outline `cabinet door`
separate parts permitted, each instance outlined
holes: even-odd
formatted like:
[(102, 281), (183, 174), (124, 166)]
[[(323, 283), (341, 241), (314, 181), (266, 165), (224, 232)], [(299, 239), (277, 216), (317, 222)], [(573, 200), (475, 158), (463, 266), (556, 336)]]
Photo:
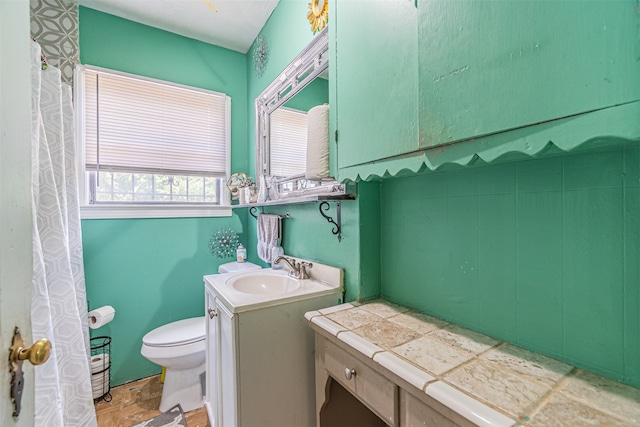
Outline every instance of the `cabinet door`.
[(330, 67), (336, 67), (331, 76), (336, 76), (332, 108), (336, 108), (338, 168), (343, 168), (412, 151), (418, 148), (418, 137), (417, 108), (418, 104), (417, 83), (418, 60), (417, 55), (417, 14), (414, 0), (346, 0), (333, 2), (332, 6), (336, 8), (335, 21), (330, 24), (336, 26), (334, 50)]
[(237, 427), (239, 422), (237, 415), (237, 402), (238, 398), (237, 389), (237, 369), (235, 327), (234, 317), (216, 297), (216, 304), (218, 324), (219, 348), (219, 384), (220, 398), (219, 415), (221, 427)]
[(206, 398), (212, 414), (215, 419), (211, 420), (212, 427), (218, 427), (221, 425), (218, 418), (220, 401), (219, 388), (219, 359), (218, 355), (219, 351), (219, 343), (218, 320), (216, 314), (215, 299), (214, 295), (207, 291), (205, 294), (206, 300), (206, 314), (207, 318), (206, 329), (206, 340), (207, 344), (206, 351)]
[(552, 1), (418, 0), (419, 43), (420, 145), (424, 148), (499, 132), (633, 101), (640, 98), (640, 64), (637, 60), (637, 29), (640, 21), (635, 0), (609, 1)]

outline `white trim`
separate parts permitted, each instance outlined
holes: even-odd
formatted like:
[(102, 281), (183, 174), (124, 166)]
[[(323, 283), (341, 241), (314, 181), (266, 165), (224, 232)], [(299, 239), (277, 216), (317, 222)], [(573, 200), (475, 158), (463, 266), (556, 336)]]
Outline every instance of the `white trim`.
[(88, 188), (85, 173), (84, 161), (85, 157), (85, 112), (85, 67), (81, 65), (76, 65), (74, 69), (74, 98), (73, 102), (74, 110), (75, 135), (76, 151), (76, 166), (80, 206), (86, 204), (88, 200)]
[(220, 97), (230, 98), (227, 94), (211, 90), (182, 84), (173, 82), (130, 73), (120, 71), (96, 66), (90, 65), (81, 65), (77, 66), (87, 70), (91, 70), (97, 72), (105, 73), (133, 79), (145, 81), (162, 85), (175, 87), (197, 92), (216, 95)]
[(227, 162), (226, 167), (226, 176), (224, 181), (222, 184), (222, 191), (220, 197), (219, 202), (221, 206), (231, 206), (231, 201), (230, 192), (226, 184), (227, 181), (231, 175), (231, 120), (232, 102), (231, 97), (227, 96), (226, 99), (226, 116), (225, 120), (226, 136), (226, 158)]
[(139, 218), (178, 218), (201, 217), (228, 217), (232, 216), (232, 209), (228, 206), (209, 206), (187, 205), (146, 205), (84, 205), (80, 207), (81, 219), (116, 219)]
[[(74, 116), (76, 132), (76, 161), (77, 165), (81, 215), (81, 219), (138, 218), (220, 217), (232, 217), (230, 195), (225, 183), (231, 172), (231, 97), (224, 93), (180, 84), (95, 66), (76, 64), (74, 71)], [(107, 73), (185, 89), (225, 97), (226, 157), (226, 176), (222, 178), (222, 190), (220, 196), (220, 205), (156, 204), (89, 204), (89, 191), (85, 166), (85, 125), (84, 120), (85, 88), (84, 83), (86, 70)]]

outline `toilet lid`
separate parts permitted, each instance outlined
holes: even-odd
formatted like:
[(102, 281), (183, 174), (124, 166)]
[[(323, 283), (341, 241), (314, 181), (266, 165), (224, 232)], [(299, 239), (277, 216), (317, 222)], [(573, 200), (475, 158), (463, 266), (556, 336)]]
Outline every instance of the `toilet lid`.
[(206, 330), (205, 317), (196, 317), (182, 320), (170, 323), (159, 327), (146, 334), (143, 338), (143, 343), (148, 346), (161, 347), (182, 345), (204, 340)]

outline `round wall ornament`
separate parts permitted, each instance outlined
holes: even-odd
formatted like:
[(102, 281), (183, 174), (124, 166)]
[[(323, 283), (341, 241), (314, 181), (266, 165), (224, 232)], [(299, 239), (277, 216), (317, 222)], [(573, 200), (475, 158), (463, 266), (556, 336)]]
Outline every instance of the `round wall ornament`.
[(307, 15), (307, 19), (311, 25), (311, 29), (313, 34), (324, 29), (328, 21), (328, 0), (311, 0), (308, 4), (309, 11)]
[(263, 35), (259, 35), (256, 39), (252, 55), (253, 62), (254, 66), (257, 76), (261, 77), (265, 71), (266, 65), (268, 61), (268, 47), (266, 39)]
[(213, 233), (209, 243), (209, 248), (212, 254), (213, 255), (219, 258), (223, 258), (234, 257), (236, 252), (235, 252), (240, 243), (239, 241), (239, 237), (236, 231), (230, 228), (223, 228)]

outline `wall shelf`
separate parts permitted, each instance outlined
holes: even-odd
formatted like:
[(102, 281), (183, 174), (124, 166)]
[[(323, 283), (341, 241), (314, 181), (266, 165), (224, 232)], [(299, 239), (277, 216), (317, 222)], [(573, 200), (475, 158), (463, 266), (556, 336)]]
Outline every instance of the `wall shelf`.
[[(262, 212), (264, 212), (264, 207), (282, 205), (320, 202), (319, 207), (320, 214), (333, 226), (332, 233), (337, 236), (339, 243), (342, 239), (341, 230), (341, 202), (344, 200), (355, 200), (356, 196), (352, 194), (343, 194), (339, 195), (316, 195), (292, 198), (259, 203), (242, 204), (232, 206), (233, 209), (242, 208), (249, 208), (250, 215), (257, 219), (255, 211), (259, 207), (263, 207)], [(336, 220), (324, 213), (330, 209), (330, 202), (335, 202), (336, 208)], [(289, 219), (290, 215), (288, 211), (284, 218)]]
[(252, 203), (231, 205), (232, 209), (244, 208), (259, 207), (296, 204), (329, 201), (355, 200), (356, 195), (351, 194), (329, 195), (311, 195), (292, 198), (287, 198), (259, 203)]

